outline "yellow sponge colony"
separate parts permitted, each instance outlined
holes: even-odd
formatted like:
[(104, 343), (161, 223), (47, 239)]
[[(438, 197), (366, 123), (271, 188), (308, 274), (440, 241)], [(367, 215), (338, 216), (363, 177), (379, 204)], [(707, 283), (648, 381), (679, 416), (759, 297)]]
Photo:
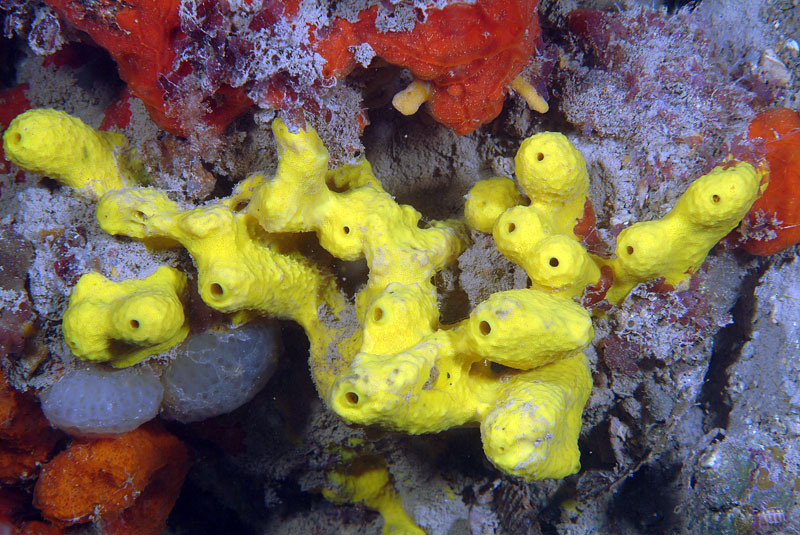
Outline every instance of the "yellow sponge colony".
[[(712, 246), (734, 228), (758, 196), (761, 175), (749, 164), (737, 163), (718, 168), (694, 182), (669, 214), (661, 220), (636, 224), (619, 234), (616, 258), (608, 260), (587, 253), (575, 230), (588, 208), (588, 175), (583, 157), (562, 134), (541, 133), (524, 140), (515, 159), (519, 186), (530, 201), (527, 205), (510, 179), (498, 177), (478, 182), (468, 194), (465, 218), (475, 230), (492, 233), (497, 247), (508, 259), (524, 268), (531, 280), (531, 289), (497, 293), (476, 308), (469, 321), (467, 343), (473, 359), (482, 358), (515, 370), (531, 370), (509, 375), (501, 403), (491, 406), (480, 420), (486, 456), (501, 470), (526, 479), (561, 477), (579, 470), (578, 436), (582, 409), (590, 393), (591, 381), (585, 357), (578, 352), (593, 339), (589, 313), (571, 301), (600, 283), (601, 274), (609, 270), (614, 281), (604, 297), (613, 303), (621, 302), (638, 283), (662, 277), (669, 284), (678, 284), (699, 268)], [(459, 403), (481, 412), (481, 404), (474, 399), (486, 395), (486, 386), (470, 389), (467, 396), (451, 394)], [(469, 381), (478, 383), (475, 365), (469, 368)], [(485, 369), (482, 377), (491, 376), (491, 370)], [(432, 388), (445, 388), (435, 381)], [(458, 333), (460, 325), (448, 333)]]
[(637, 223), (619, 233), (615, 259), (605, 259), (587, 253), (573, 229), (583, 216), (588, 199), (588, 178), (585, 161), (563, 134), (543, 133), (528, 138), (523, 142), (515, 160), (519, 184), (531, 203), (526, 206), (508, 178), (496, 178), (478, 182), (468, 194), (466, 217), (472, 227), (483, 232), (492, 232), (498, 249), (510, 260), (524, 268), (532, 281), (532, 288), (567, 297), (580, 297), (589, 286), (597, 284), (603, 267), (610, 268), (613, 273), (613, 284), (605, 296), (610, 303), (620, 303), (638, 283), (664, 277), (666, 284), (674, 285), (686, 280), (698, 269), (713, 246), (736, 226), (759, 195), (761, 173), (746, 162), (732, 162), (716, 168), (693, 183), (670, 212), (661, 220)]
[(10, 124), (3, 137), (3, 147), (6, 157), (13, 163), (24, 169), (44, 174), (91, 197), (99, 197), (108, 191), (124, 187), (127, 182), (126, 175), (134, 174), (125, 165), (120, 153), (129, 144), (122, 134), (95, 130), (78, 119), (60, 111), (49, 109), (34, 109), (17, 116)]
[[(477, 423), (506, 411), (540, 412), (540, 436), (530, 442), (537, 451), (510, 465), (496, 457), (504, 447), (492, 445), (527, 433), (525, 425), (505, 427), (485, 426), (484, 441), (489, 458), (507, 472), (524, 478), (563, 477), (575, 470), (580, 417), (592, 382), (580, 350), (592, 340), (593, 330), (588, 312), (570, 301), (527, 291), (498, 293), (462, 322), (451, 326), (440, 325), (437, 295), (430, 277), (456, 259), (468, 243), (462, 222), (432, 222), (420, 229), (420, 213), (408, 206), (398, 205), (381, 187), (366, 162), (329, 171), (327, 153), (313, 130), (292, 135), (280, 121), (273, 124), (281, 158), (276, 177), (255, 185), (247, 213), (257, 219), (261, 227), (272, 232), (315, 232), (324, 248), (342, 260), (365, 258), (370, 270), (367, 286), (356, 297), (356, 315), (363, 329), (338, 346), (342, 360), (337, 377), (315, 373), (318, 387), (332, 409), (350, 422), (383, 426), (412, 433), (438, 432), (458, 425)], [(474, 213), (487, 222), (486, 210), (498, 215), (523, 197), (501, 179)], [(548, 407), (531, 408), (540, 401), (527, 385), (557, 362), (563, 383), (543, 386)], [(573, 180), (571, 210), (583, 214), (585, 182)], [(550, 212), (556, 225), (570, 229), (574, 219), (563, 206)], [(326, 355), (312, 355), (312, 369), (323, 365)], [(508, 417), (522, 425), (524, 418)], [(489, 361), (504, 365), (497, 368), (489, 366)], [(545, 462), (551, 455), (559, 460)]]
[(199, 294), (209, 306), (226, 313), (252, 312), (277, 318), (295, 320), (305, 328), (315, 348), (323, 352), (335, 334), (320, 320), (327, 312), (339, 313), (342, 306), (342, 299), (336, 288), (333, 278), (297, 252), (296, 245), (279, 236), (272, 236), (259, 229), (253, 218), (232, 209), (224, 202), (193, 209), (185, 210), (157, 190), (129, 188), (108, 193), (98, 202), (97, 217), (101, 228), (109, 233), (130, 236), (161, 245), (183, 245), (193, 257), (197, 268)]
[(524, 268), (531, 279), (533, 288), (570, 297), (579, 297), (588, 285), (596, 284), (600, 277), (600, 269), (583, 247), (572, 230), (583, 215), (588, 199), (589, 180), (584, 158), (561, 133), (540, 133), (524, 140), (515, 158), (520, 187), (530, 201), (530, 205), (523, 205), (524, 200), (509, 178), (497, 178), (478, 182), (467, 195), (466, 218), (472, 227), (483, 232), (492, 232), (498, 249), (513, 262)]
[[(162, 246), (184, 246), (195, 260), (200, 297), (211, 307), (227, 313), (258, 314), (295, 320), (303, 326), (311, 341), (310, 367), (318, 391), (329, 406), (348, 422), (379, 425), (411, 433), (438, 432), (462, 424), (480, 426), (486, 456), (502, 471), (526, 480), (564, 477), (579, 470), (578, 440), (582, 412), (592, 385), (587, 359), (581, 352), (593, 339), (591, 315), (573, 299), (610, 288), (607, 298), (618, 303), (639, 282), (662, 276), (675, 285), (699, 267), (711, 246), (738, 223), (758, 194), (760, 175), (744, 162), (719, 168), (695, 182), (663, 220), (634, 225), (620, 235), (615, 259), (604, 259), (587, 253), (576, 230), (591, 209), (586, 161), (564, 135), (545, 132), (524, 140), (515, 160), (520, 191), (511, 179), (499, 177), (477, 183), (466, 200), (466, 222), (477, 230), (492, 233), (499, 250), (529, 273), (531, 288), (496, 293), (475, 308), (467, 319), (453, 325), (441, 325), (434, 275), (454, 262), (469, 243), (467, 225), (457, 220), (423, 222), (415, 208), (397, 203), (381, 186), (366, 161), (329, 170), (327, 150), (313, 129), (291, 133), (280, 120), (272, 122), (280, 158), (276, 176), (250, 175), (226, 200), (186, 210), (157, 190), (91, 182), (83, 167), (112, 168), (111, 150), (89, 149), (83, 162), (55, 153), (53, 162), (66, 158), (60, 180), (100, 196), (96, 214), (102, 229)], [(84, 277), (75, 289), (63, 324), (65, 337), (75, 353), (84, 358), (128, 365), (169, 345), (186, 335), (179, 299), (185, 282), (169, 270), (139, 282), (112, 283), (95, 274)], [(310, 231), (330, 254), (345, 261), (366, 259), (370, 278), (355, 297), (354, 314), (344, 314), (345, 302), (333, 276), (301, 252)], [(384, 503), (381, 469), (340, 476), (349, 499), (392, 511), (391, 499)], [(26, 130), (16, 126), (11, 144), (41, 146), (47, 142), (24, 138)], [(72, 126), (87, 140), (94, 134)]]
[(90, 273), (82, 276), (74, 288), (62, 320), (62, 329), (66, 343), (75, 355), (84, 360), (107, 362), (116, 367), (124, 367), (133, 365), (148, 357), (162, 352), (182, 341), (188, 333), (188, 326), (184, 317), (182, 300), (187, 284), (185, 275), (173, 268), (161, 267), (146, 279), (112, 282), (98, 273)]

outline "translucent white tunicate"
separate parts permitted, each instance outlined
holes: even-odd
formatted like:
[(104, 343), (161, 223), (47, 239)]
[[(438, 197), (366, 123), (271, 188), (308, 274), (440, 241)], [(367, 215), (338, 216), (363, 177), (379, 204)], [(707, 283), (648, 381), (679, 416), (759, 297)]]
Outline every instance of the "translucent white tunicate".
[(161, 416), (183, 422), (199, 421), (232, 411), (253, 398), (263, 387), (274, 371), (279, 351), (279, 337), (277, 329), (273, 325), (255, 322), (232, 330), (220, 331), (210, 331), (188, 337), (179, 349), (161, 378), (165, 390)]
[(99, 365), (88, 365), (73, 370), (60, 377), (56, 383), (40, 393), (41, 406), (45, 416), (52, 426), (77, 436), (103, 436), (127, 432), (152, 419), (158, 414), (163, 395), (163, 388), (153, 371), (145, 366), (117, 369)]

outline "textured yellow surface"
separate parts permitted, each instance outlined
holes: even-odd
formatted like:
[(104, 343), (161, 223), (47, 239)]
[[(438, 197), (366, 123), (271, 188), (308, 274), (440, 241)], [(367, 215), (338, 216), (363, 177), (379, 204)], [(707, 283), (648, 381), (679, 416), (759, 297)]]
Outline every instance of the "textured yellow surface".
[(146, 279), (114, 282), (95, 272), (83, 275), (74, 288), (62, 320), (62, 329), (66, 343), (74, 354), (84, 360), (108, 362), (117, 368), (135, 364), (148, 357), (162, 352), (182, 341), (188, 333), (188, 327), (184, 315), (182, 298), (186, 290), (186, 276), (177, 270), (169, 267), (160, 267)]
[(620, 302), (639, 282), (664, 277), (667, 284), (675, 285), (689, 278), (691, 274), (699, 268), (714, 245), (736, 227), (760, 194), (761, 174), (749, 163), (740, 162), (729, 166), (720, 166), (693, 182), (671, 211), (660, 220), (637, 223), (622, 231), (617, 239), (616, 258), (608, 263), (615, 272), (615, 282), (608, 295), (609, 301)]
[(570, 297), (579, 297), (587, 286), (596, 283), (600, 277), (600, 269), (585, 250), (573, 232), (574, 227), (583, 214), (588, 195), (589, 181), (584, 158), (561, 133), (539, 133), (524, 140), (515, 158), (516, 172), (520, 187), (530, 201), (528, 205), (509, 178), (496, 178), (478, 182), (467, 195), (466, 220), (477, 230), (492, 233), (498, 249), (513, 262), (523, 267), (531, 279), (533, 288)]
[(108, 191), (126, 186), (125, 170), (118, 163), (118, 153), (128, 145), (127, 139), (121, 134), (95, 130), (78, 119), (60, 111), (49, 109), (34, 109), (17, 116), (10, 124), (3, 137), (3, 147), (6, 157), (21, 168), (48, 176), (91, 197), (99, 197)]
[(304, 327), (312, 340), (324, 345), (333, 334), (319, 319), (324, 307), (335, 311), (341, 309), (341, 298), (331, 277), (301, 255), (289, 244), (260, 230), (251, 218), (221, 203), (185, 210), (157, 190), (128, 188), (107, 193), (98, 203), (97, 216), (101, 228), (109, 233), (134, 237), (160, 245), (183, 245), (192, 256), (197, 269), (199, 294), (210, 307), (229, 313), (247, 311), (278, 318), (295, 320)]
[(323, 489), (323, 496), (330, 501), (337, 503), (360, 503), (379, 512), (384, 520), (382, 535), (425, 535), (424, 531), (418, 527), (403, 509), (400, 496), (394, 488), (385, 462), (382, 458), (372, 455), (363, 455), (328, 473), (328, 486)]

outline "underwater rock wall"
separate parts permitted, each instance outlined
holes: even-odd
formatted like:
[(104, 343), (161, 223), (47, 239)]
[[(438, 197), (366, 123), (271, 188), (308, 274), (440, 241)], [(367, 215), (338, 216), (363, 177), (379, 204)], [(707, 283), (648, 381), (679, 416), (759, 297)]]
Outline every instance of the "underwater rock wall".
[[(0, 126), (28, 108), (55, 108), (77, 116), (92, 127), (124, 133), (149, 178), (147, 186), (163, 191), (184, 210), (225, 199), (251, 171), (274, 176), (279, 160), (270, 124), (275, 116), (298, 125), (303, 117), (319, 131), (336, 165), (363, 153), (388, 194), (422, 213), (421, 223), (464, 216), (464, 197), (479, 180), (515, 174), (514, 156), (522, 140), (540, 131), (562, 131), (585, 156), (596, 221), (588, 249), (600, 257), (612, 256), (618, 234), (633, 222), (662, 218), (695, 180), (729, 157), (763, 163), (764, 148), (747, 137), (748, 123), (762, 110), (797, 105), (797, 7), (790, 2), (669, 2), (670, 12), (651, 9), (653, 2), (508, 1), (527, 16), (538, 11), (536, 36), (492, 41), (472, 56), (510, 68), (501, 84), (486, 88), (479, 68), (458, 79), (462, 92), (491, 91), (479, 120), (440, 106), (461, 93), (419, 56), (398, 57), (396, 41), (379, 42), (384, 30), (407, 32), (419, 23), (419, 39), (438, 38), (437, 13), (463, 9), (465, 23), (476, 20), (475, 4), (496, 8), (503, 2), (364, 2), (330, 10), (316, 2), (286, 2), (286, 9), (260, 3), (141, 2), (136, 5), (169, 7), (172, 30), (133, 48), (144, 57), (165, 45), (182, 54), (189, 68), (159, 56), (163, 77), (124, 65), (120, 55), (131, 47), (106, 23), (118, 14), (110, 6), (89, 28), (79, 15), (88, 2), (0, 2), (6, 36), (0, 43)], [(138, 435), (121, 435), (152, 468), (137, 481), (126, 482), (124, 458), (108, 457), (119, 474), (120, 497), (142, 493), (160, 505), (155, 534), (166, 524), (168, 533), (378, 533), (387, 523), (432, 534), (569, 533), (778, 533), (800, 528), (796, 489), (800, 478), (796, 315), (798, 277), (795, 247), (765, 258), (748, 255), (731, 239), (717, 246), (685, 285), (670, 289), (657, 283), (638, 285), (623, 303), (594, 310), (595, 341), (586, 349), (594, 382), (579, 439), (581, 471), (564, 479), (525, 483), (503, 475), (486, 460), (477, 428), (464, 428), (419, 436), (346, 424), (325, 406), (307, 372), (308, 341), (296, 324), (282, 320), (277, 326), (284, 349), (276, 361), (241, 364), (268, 370), (248, 379), (254, 398), (233, 412), (192, 423), (147, 424)], [(24, 391), (27, 401), (3, 394), (23, 417), (36, 412), (35, 398), (84, 366), (64, 343), (60, 324), (72, 290), (82, 275), (94, 269), (114, 280), (141, 279), (165, 263), (188, 275), (187, 322), (197, 334), (235, 319), (208, 306), (197, 293), (197, 269), (188, 253), (105, 234), (96, 222), (94, 203), (51, 180), (2, 160), (0, 180), (0, 345), (8, 391)], [(42, 434), (36, 449), (47, 480), (31, 495), (39, 469), (3, 472), (12, 505), (0, 521), (31, 529), (59, 529), (71, 523), (117, 532), (122, 512), (137, 519), (135, 507), (103, 502), (108, 514), (64, 519), (47, 509), (45, 488), (62, 484), (46, 462), (70, 463), (76, 474), (96, 474), (73, 459), (101, 439), (62, 437)], [(456, 323), (493, 293), (529, 287), (528, 273), (501, 254), (489, 236), (472, 230), (471, 243), (455, 262), (432, 277), (442, 324)], [(343, 300), (351, 300), (367, 279), (366, 263), (335, 260), (309, 235), (298, 251), (334, 272)], [(2, 460), (17, 460), (32, 438), (9, 421), (0, 434)], [(185, 345), (136, 365), (162, 380)], [(170, 455), (153, 456), (148, 440), (170, 443)], [(145, 30), (122, 17), (129, 37)], [(271, 51), (252, 63), (254, 43)], [(178, 439), (192, 451), (193, 464), (186, 474), (187, 460)], [(323, 27), (317, 52), (311, 34)], [(214, 376), (200, 370), (197, 385)], [(467, 120), (472, 132), (453, 131)], [(34, 495), (44, 516), (30, 507)], [(161, 483), (170, 493), (155, 494)]]

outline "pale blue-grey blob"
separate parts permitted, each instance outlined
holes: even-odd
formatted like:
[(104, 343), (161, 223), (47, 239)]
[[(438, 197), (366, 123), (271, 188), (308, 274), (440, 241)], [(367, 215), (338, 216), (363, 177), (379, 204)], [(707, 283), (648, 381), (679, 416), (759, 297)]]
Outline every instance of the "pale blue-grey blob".
[(254, 323), (231, 330), (206, 332), (188, 337), (179, 349), (176, 358), (172, 360), (161, 378), (165, 391), (161, 416), (183, 422), (194, 422), (230, 412), (252, 399), (263, 387), (274, 371), (280, 347), (278, 330), (272, 324)]
[(114, 435), (130, 431), (157, 416), (163, 395), (163, 387), (151, 369), (145, 366), (116, 369), (101, 365), (84, 365), (65, 374), (51, 386), (39, 394), (43, 413), (52, 426), (78, 436), (97, 436)]

